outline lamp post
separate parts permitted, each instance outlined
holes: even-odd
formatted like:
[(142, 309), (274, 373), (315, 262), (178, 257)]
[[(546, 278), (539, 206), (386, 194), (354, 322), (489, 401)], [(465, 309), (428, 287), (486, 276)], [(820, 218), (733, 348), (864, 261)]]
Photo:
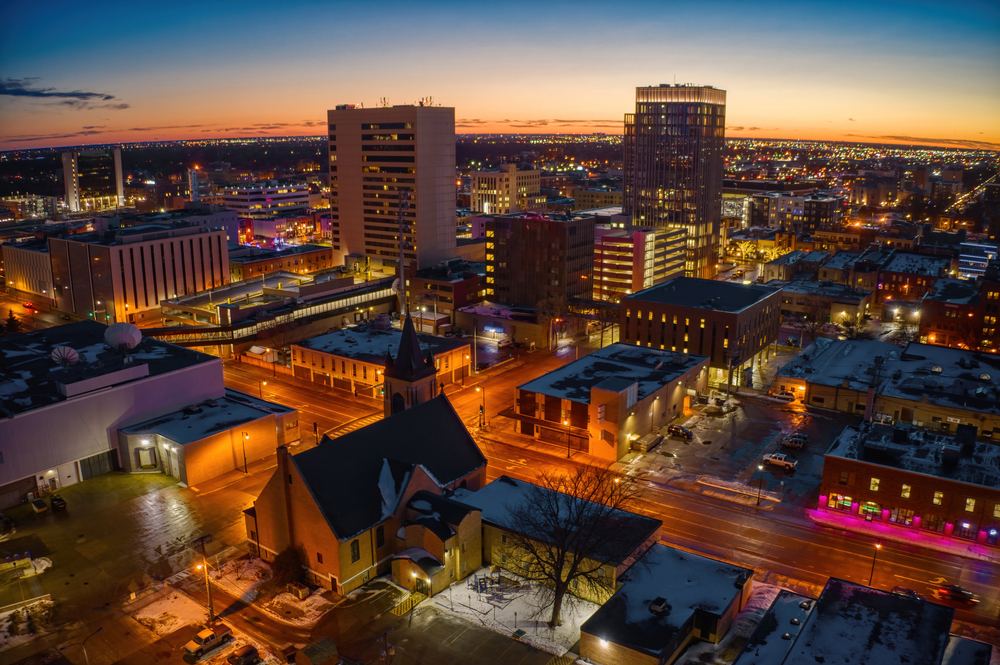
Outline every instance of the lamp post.
[(205, 580), (207, 592), (208, 606), (208, 623), (214, 622), (214, 613), (211, 590), (210, 579), (205, 546), (208, 542), (212, 542), (213, 538), (209, 533), (198, 538), (193, 540), (193, 544), (201, 546), (203, 558), (203, 564), (199, 568), (203, 566), (205, 571)]
[(259, 398), (263, 400), (262, 393), (262, 387), (263, 385), (267, 385), (267, 381), (260, 381), (259, 379), (258, 383), (259, 393)]
[(873, 558), (869, 581), (869, 587), (873, 587), (873, 578), (878, 551), (880, 550), (881, 546), (880, 540), (875, 544), (875, 549), (873, 554)]
[(241, 439), (244, 461), (244, 469), (245, 475), (248, 475), (247, 456), (246, 457), (245, 443), (249, 438), (249, 434), (245, 431), (241, 433), (242, 435)]
[(104, 627), (100, 626), (92, 633), (85, 638), (80, 642), (73, 643), (59, 648), (60, 652), (70, 647), (75, 646), (81, 646), (84, 654), (85, 658), (86, 665), (89, 665), (89, 657), (85, 647), (86, 641), (104, 629)]
[(566, 427), (567, 439), (567, 459), (570, 459), (571, 454), (570, 441), (570, 435), (569, 420), (564, 418), (563, 423)]
[[(763, 479), (763, 475), (761, 474), (759, 481), (758, 494), (757, 501), (757, 505), (759, 508), (760, 503), (762, 488)], [(758, 470), (763, 472), (763, 465), (758, 465)]]

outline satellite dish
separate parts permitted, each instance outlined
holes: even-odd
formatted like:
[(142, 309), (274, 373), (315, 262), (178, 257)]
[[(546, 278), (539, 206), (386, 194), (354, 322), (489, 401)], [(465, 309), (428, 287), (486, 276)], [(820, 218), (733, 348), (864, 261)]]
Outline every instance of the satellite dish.
[(58, 346), (60, 347), (55, 347), (51, 353), (51, 357), (54, 362), (65, 367), (79, 362), (79, 355), (77, 351), (67, 346)]
[(141, 342), (142, 335), (139, 329), (133, 324), (125, 322), (120, 322), (112, 325), (105, 331), (104, 338), (106, 343), (114, 349), (122, 351), (133, 349)]

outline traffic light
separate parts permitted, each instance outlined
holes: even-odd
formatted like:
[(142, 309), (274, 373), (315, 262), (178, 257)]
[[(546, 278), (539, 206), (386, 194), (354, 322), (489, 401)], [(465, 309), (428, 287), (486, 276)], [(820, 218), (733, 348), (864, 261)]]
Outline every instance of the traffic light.
[(479, 412), (482, 415), (484, 413), (484, 409), (483, 405), (480, 405)]

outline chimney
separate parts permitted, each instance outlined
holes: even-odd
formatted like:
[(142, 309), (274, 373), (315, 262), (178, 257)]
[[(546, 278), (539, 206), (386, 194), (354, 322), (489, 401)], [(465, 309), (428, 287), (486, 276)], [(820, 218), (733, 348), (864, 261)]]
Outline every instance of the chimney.
[[(277, 538), (275, 542), (275, 549), (280, 552), (293, 544), (292, 501), (291, 488), (294, 478), (291, 457), (286, 446), (278, 446), (277, 451), (277, 472), (281, 489), (281, 496), (282, 506), (274, 508), (284, 508), (283, 524), (275, 526)], [(275, 510), (270, 513), (274, 515), (279, 512)]]

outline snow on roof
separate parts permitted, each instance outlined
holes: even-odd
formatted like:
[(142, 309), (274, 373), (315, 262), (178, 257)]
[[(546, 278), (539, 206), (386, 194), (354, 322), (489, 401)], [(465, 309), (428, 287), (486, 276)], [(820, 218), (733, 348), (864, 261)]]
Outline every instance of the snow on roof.
[(679, 277), (643, 290), (626, 297), (622, 301), (622, 305), (630, 304), (641, 307), (643, 302), (648, 302), (728, 312), (739, 312), (777, 293), (779, 289), (757, 284), (738, 284), (726, 281), (684, 277)]
[(941, 270), (947, 271), (951, 264), (951, 259), (947, 258), (899, 252), (880, 268), (887, 272), (924, 274), (936, 278)]
[[(657, 543), (618, 579), (621, 588), (581, 627), (581, 632), (649, 655), (658, 656), (697, 611), (718, 617), (734, 602), (738, 602), (744, 584), (753, 574), (752, 570), (692, 554)], [(654, 612), (650, 605), (659, 598), (665, 601), (663, 612)]]
[(992, 656), (993, 646), (967, 638), (950, 635), (949, 639), (941, 665), (990, 665)]
[(781, 288), (786, 292), (820, 296), (830, 299), (834, 302), (848, 302), (854, 304), (858, 304), (872, 292), (870, 290), (856, 289), (848, 285), (819, 281), (792, 281)]
[[(815, 600), (782, 588), (773, 601), (769, 608), (758, 624), (756, 629), (750, 637), (736, 665), (770, 665), (781, 663), (788, 653), (815, 605)], [(790, 639), (783, 639), (784, 634), (790, 634)]]
[(125, 434), (142, 434), (159, 435), (175, 443), (183, 445), (190, 444), (217, 433), (228, 431), (268, 416), (276, 412), (288, 412), (292, 409), (276, 404), (270, 404), (235, 391), (227, 389), (227, 396), (205, 401), (191, 407), (139, 423), (122, 429)]
[(490, 316), (501, 319), (530, 322), (537, 322), (537, 314), (534, 309), (526, 307), (517, 307), (489, 301), (483, 301), (462, 308), (458, 311), (484, 316)]
[(1000, 447), (992, 443), (973, 442), (967, 452), (958, 454), (949, 462), (945, 461), (945, 449), (961, 448), (955, 437), (899, 426), (895, 427), (871, 423), (863, 423), (857, 428), (848, 426), (826, 452), (827, 456), (855, 460), (910, 472), (993, 489), (1000, 489)]
[(851, 265), (861, 257), (861, 253), (854, 252), (838, 251), (822, 266), (825, 268), (837, 269), (841, 270)]
[[(398, 352), (402, 331), (397, 329), (375, 330), (369, 325), (369, 330), (353, 329), (345, 329), (322, 335), (299, 342), (292, 345), (379, 365), (383, 365), (388, 350), (394, 355)], [(425, 357), (428, 350), (436, 355), (469, 346), (469, 341), (417, 333), (421, 351)]]
[[(505, 476), (502, 476), (475, 491), (462, 488), (456, 490), (453, 496), (454, 500), (480, 510), (482, 522), (514, 532), (518, 531), (517, 526), (510, 523), (510, 512), (519, 508), (527, 502), (532, 501), (536, 491), (551, 493), (556, 491)], [(639, 548), (646, 539), (661, 527), (661, 521), (623, 510), (617, 510), (612, 513), (620, 518), (619, 529), (632, 529), (635, 540), (635, 549)], [(567, 501), (585, 502), (586, 500), (563, 495)]]
[(969, 304), (973, 302), (978, 302), (980, 290), (978, 284), (974, 281), (949, 278), (941, 278), (936, 281), (933, 289), (924, 296), (923, 300), (931, 300), (953, 304)]
[(519, 390), (533, 392), (587, 404), (591, 401), (591, 389), (596, 386), (611, 388), (608, 379), (638, 384), (638, 400), (642, 399), (708, 359), (706, 356), (688, 355), (622, 343), (615, 343), (519, 386)]
[(767, 262), (768, 265), (790, 265), (804, 259), (809, 252), (802, 250), (795, 250)]
[(943, 658), (954, 613), (952, 608), (831, 578), (828, 582), (783, 665), (815, 665), (819, 663), (851, 663), (855, 665), (881, 665), (887, 663), (906, 663), (910, 665), (938, 665)]

